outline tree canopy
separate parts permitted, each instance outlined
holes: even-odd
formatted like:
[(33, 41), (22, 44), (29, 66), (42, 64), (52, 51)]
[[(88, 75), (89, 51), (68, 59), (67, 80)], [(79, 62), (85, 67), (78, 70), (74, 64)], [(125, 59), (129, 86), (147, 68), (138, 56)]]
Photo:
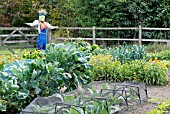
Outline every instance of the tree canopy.
[(117, 26), (127, 27), (138, 26), (139, 24), (143, 26), (150, 27), (169, 27), (170, 23), (170, 7), (169, 9), (170, 4), (169, 0), (134, 0), (136, 1), (128, 0), (5, 0), (0, 2), (0, 16), (1, 20), (0, 22), (0, 26), (26, 26), (23, 24), (27, 22), (31, 22), (39, 17), (37, 13), (38, 9), (42, 8), (46, 9), (48, 13), (46, 19), (54, 25), (63, 26), (78, 26), (89, 27), (93, 26), (104, 27), (119, 27)]
[(142, 26), (159, 27), (169, 27), (170, 21), (169, 16), (170, 18), (170, 10), (169, 5), (170, 7), (170, 2), (167, 0), (134, 0), (136, 1), (128, 0), (79, 0), (79, 2), (75, 5), (77, 5), (77, 9), (80, 9), (77, 12), (79, 18), (78, 22), (83, 26), (99, 26), (103, 27), (124, 26), (138, 26), (140, 23)]

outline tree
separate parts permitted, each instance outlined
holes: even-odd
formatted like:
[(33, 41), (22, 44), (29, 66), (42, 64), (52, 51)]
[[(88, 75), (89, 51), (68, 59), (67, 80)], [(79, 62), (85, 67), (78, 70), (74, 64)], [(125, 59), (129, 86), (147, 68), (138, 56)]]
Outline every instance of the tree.
[(38, 10), (42, 8), (48, 8), (48, 6), (52, 5), (56, 2), (48, 0), (45, 1), (43, 0), (7, 0), (4, 2), (5, 1), (0, 2), (1, 9), (0, 12), (1, 13), (0, 17), (4, 18), (3, 19), (3, 20), (4, 21), (0, 22), (1, 26), (25, 26), (25, 24), (23, 23), (30, 22), (31, 22), (35, 20), (36, 19), (38, 19)]
[[(151, 1), (145, 0), (134, 0), (136, 1), (128, 0), (78, 0), (76, 4), (75, 12), (79, 15), (77, 21), (78, 19), (78, 24), (84, 26), (98, 26), (103, 27), (124, 26), (128, 27), (129, 26), (138, 26), (140, 23), (142, 26), (161, 27), (166, 27), (170, 24), (170, 20), (169, 18), (170, 14), (168, 13), (170, 9), (169, 8), (170, 2), (167, 0), (149, 0)], [(80, 9), (78, 10), (76, 10), (76, 9)]]

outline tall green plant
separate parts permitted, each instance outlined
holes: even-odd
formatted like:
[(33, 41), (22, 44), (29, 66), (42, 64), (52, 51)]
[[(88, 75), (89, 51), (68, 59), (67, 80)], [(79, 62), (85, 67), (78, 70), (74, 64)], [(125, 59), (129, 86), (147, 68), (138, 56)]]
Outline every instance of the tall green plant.
[(145, 48), (144, 46), (130, 45), (125, 45), (127, 44), (111, 48), (108, 49), (108, 52), (113, 56), (114, 60), (118, 60), (122, 62), (120, 63), (125, 63), (129, 61), (135, 60), (139, 60), (143, 59), (146, 55)]
[[(72, 90), (76, 88), (78, 84), (86, 84), (91, 82), (92, 80), (91, 70), (91, 66), (88, 62), (90, 58), (88, 53), (83, 49), (75, 43), (69, 43), (65, 44), (52, 44), (48, 46), (46, 51), (45, 52), (46, 56), (43, 57), (45, 58), (37, 58), (40, 54), (44, 55), (45, 54), (37, 51), (36, 52), (38, 53), (31, 55), (30, 53), (24, 57), (30, 57), (35, 59), (19, 60), (17, 60), (9, 64), (5, 64), (4, 67), (0, 73), (0, 83), (2, 88), (0, 91), (0, 100), (3, 100), (7, 103), (1, 107), (0, 108), (8, 107), (5, 109), (10, 111), (14, 110), (19, 111), (23, 108), (31, 101), (36, 97), (39, 96), (46, 96), (51, 95), (58, 92), (63, 86), (64, 86), (68, 87), (66, 91)], [(87, 47), (89, 46), (88, 44)]]
[(51, 44), (48, 48), (47, 46), (46, 52), (47, 56), (46, 57), (47, 62), (49, 62), (53, 63), (54, 61), (58, 61), (59, 63), (59, 67), (63, 68), (65, 72), (70, 73), (72, 77), (69, 81), (69, 85), (73, 86), (71, 87), (76, 87), (76, 85), (80, 83), (81, 84), (85, 84), (90, 82), (91, 81), (92, 81), (91, 69), (91, 65), (87, 63), (90, 59), (90, 56), (86, 55), (86, 53), (79, 48), (76, 47), (76, 43), (63, 43), (59, 44)]

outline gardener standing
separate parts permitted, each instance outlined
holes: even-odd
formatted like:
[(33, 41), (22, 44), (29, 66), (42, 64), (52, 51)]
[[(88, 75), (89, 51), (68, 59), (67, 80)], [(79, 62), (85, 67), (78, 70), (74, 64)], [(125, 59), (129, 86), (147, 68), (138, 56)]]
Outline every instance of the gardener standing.
[(38, 34), (39, 32), (37, 43), (37, 49), (40, 50), (45, 50), (46, 49), (47, 39), (47, 29), (54, 29), (59, 27), (57, 26), (50, 26), (52, 25), (47, 22), (45, 22), (45, 15), (47, 14), (46, 10), (42, 9), (38, 11), (39, 15), (39, 20), (36, 20), (32, 23), (25, 23), (28, 25), (32, 27), (34, 26), (38, 26)]

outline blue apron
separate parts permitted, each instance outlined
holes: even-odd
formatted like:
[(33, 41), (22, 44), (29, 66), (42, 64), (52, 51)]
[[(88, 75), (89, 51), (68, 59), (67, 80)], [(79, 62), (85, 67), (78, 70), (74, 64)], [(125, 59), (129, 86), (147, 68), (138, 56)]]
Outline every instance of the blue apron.
[(47, 31), (45, 27), (43, 30), (41, 30), (40, 34), (39, 34), (37, 42), (38, 42), (37, 48), (39, 49), (37, 50), (41, 50), (41, 48), (40, 48), (42, 45), (42, 49), (45, 50), (46, 49), (47, 39), (47, 34), (46, 36)]

